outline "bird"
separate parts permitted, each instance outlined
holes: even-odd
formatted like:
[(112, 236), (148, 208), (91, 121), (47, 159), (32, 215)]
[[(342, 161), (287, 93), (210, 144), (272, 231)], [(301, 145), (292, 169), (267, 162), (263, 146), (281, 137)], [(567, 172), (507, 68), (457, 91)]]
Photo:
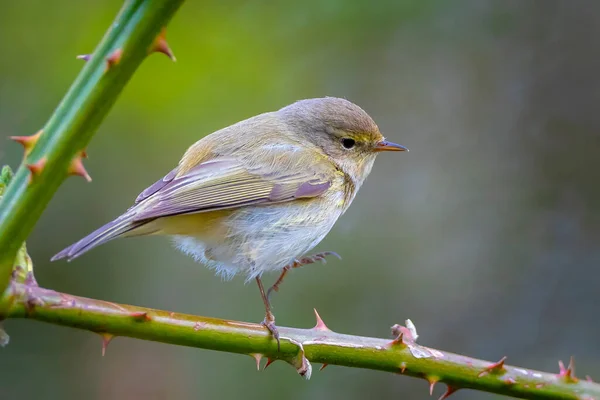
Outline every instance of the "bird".
[[(386, 140), (372, 118), (359, 106), (344, 98), (324, 97), (297, 101), (276, 111), (263, 113), (209, 134), (190, 146), (174, 169), (139, 194), (132, 206), (123, 214), (52, 257), (52, 262), (61, 259), (73, 260), (90, 250), (115, 238), (151, 235), (171, 235), (177, 248), (213, 270), (226, 280), (240, 274), (257, 283), (265, 309), (263, 324), (280, 347), (279, 334), (269, 300), (272, 292), (277, 290), (290, 269), (315, 262), (338, 254), (330, 251), (306, 256), (327, 235), (341, 215), (345, 213), (369, 174), (378, 153), (409, 151), (406, 147)], [(279, 279), (265, 292), (262, 281), (263, 273), (280, 272)]]

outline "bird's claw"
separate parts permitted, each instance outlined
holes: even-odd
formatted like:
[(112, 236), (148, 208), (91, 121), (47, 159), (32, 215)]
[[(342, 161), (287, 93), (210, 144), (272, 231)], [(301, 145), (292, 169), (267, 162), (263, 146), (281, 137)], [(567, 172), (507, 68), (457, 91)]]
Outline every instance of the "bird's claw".
[(327, 264), (326, 257), (329, 256), (333, 256), (341, 260), (341, 256), (335, 252), (331, 251), (328, 251), (319, 253), (311, 256), (302, 257), (304, 258), (294, 260), (293, 265), (294, 269), (300, 267), (304, 265), (311, 264), (320, 261), (324, 264)]
[(280, 337), (278, 329), (275, 324), (275, 320), (273, 314), (270, 313), (265, 316), (265, 318), (261, 323), (264, 327), (268, 329), (273, 337), (277, 342), (277, 347), (279, 353), (280, 350)]

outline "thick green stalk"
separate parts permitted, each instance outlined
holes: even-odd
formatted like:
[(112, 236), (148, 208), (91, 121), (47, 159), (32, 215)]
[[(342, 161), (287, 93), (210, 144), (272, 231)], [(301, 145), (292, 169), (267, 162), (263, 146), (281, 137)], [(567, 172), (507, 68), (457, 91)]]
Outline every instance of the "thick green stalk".
[(1, 318), (26, 318), (83, 329), (101, 334), (105, 345), (114, 336), (124, 336), (167, 343), (249, 355), (258, 358), (280, 359), (289, 362), (303, 375), (310, 376), (310, 362), (378, 370), (422, 378), (428, 381), (444, 383), (454, 390), (468, 388), (527, 399), (600, 399), (600, 385), (575, 378), (572, 371), (564, 369), (558, 375), (504, 365), (503, 361), (495, 364), (422, 346), (415, 343), (414, 336), (407, 328), (401, 327), (402, 339), (391, 340), (355, 336), (336, 333), (328, 329), (317, 315), (317, 325), (311, 329), (303, 329), (279, 327), (281, 338), (281, 352), (277, 351), (276, 343), (264, 327), (257, 324), (222, 320), (118, 304), (74, 296), (41, 288), (36, 285), (13, 282), (0, 300)]
[[(37, 141), (32, 141), (33, 148), (28, 151), (11, 184), (0, 203), (0, 291), (7, 287), (16, 254), (55, 192), (68, 175), (73, 162), (77, 160), (129, 79), (148, 54), (155, 39), (184, 0), (128, 0), (68, 92), (43, 128), (43, 132)], [(38, 165), (35, 174), (26, 166)]]

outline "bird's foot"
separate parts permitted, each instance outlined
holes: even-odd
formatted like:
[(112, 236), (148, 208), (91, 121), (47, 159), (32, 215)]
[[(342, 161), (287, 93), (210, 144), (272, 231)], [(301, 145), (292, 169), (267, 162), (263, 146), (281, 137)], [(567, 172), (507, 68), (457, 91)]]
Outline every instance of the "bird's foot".
[(335, 252), (329, 251), (318, 253), (311, 256), (307, 256), (300, 259), (294, 260), (291, 267), (296, 268), (306, 265), (318, 262), (319, 261), (324, 264), (326, 264), (326, 256), (333, 256), (341, 260), (341, 256)]
[(280, 284), (282, 283), (284, 278), (288, 272), (292, 268), (298, 268), (302, 266), (314, 263), (318, 261), (324, 264), (326, 263), (325, 256), (334, 256), (341, 260), (341, 256), (334, 252), (330, 251), (326, 251), (311, 256), (307, 256), (299, 259), (294, 260), (292, 263), (283, 267), (281, 274), (277, 280), (268, 290), (266, 296), (269, 300), (273, 291), (278, 292)]
[(261, 323), (261, 325), (265, 326), (270, 332), (273, 337), (277, 342), (278, 353), (280, 350), (280, 337), (278, 329), (276, 325), (275, 324), (275, 318), (273, 314), (269, 311), (266, 314), (264, 319)]

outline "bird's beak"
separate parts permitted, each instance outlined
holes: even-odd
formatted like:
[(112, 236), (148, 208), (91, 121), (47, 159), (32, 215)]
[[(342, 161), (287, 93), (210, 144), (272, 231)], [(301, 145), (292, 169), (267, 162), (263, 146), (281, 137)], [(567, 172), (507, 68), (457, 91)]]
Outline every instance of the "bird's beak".
[(374, 149), (374, 151), (378, 152), (385, 151), (404, 151), (408, 152), (410, 150), (409, 149), (401, 145), (385, 140), (382, 141), (377, 143)]

